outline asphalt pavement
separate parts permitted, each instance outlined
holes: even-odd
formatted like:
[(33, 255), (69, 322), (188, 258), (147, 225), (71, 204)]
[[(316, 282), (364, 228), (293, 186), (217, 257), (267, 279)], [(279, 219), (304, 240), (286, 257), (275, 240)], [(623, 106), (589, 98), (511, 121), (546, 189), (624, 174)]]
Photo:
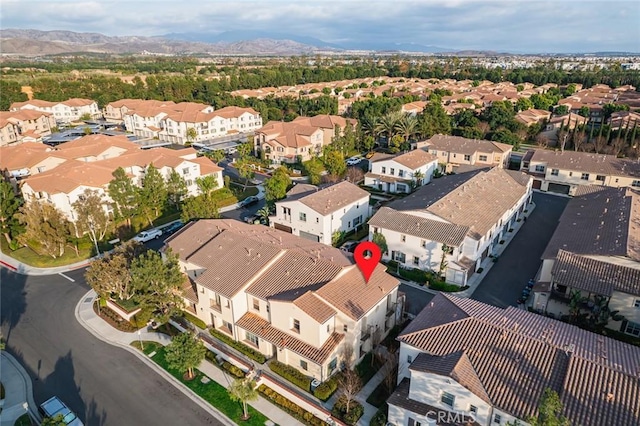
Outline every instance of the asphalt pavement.
[(78, 323), (74, 314), (76, 304), (89, 289), (83, 279), (84, 269), (48, 276), (24, 276), (0, 267), (0, 278), (2, 294), (0, 301), (0, 317), (2, 331), (7, 343), (7, 350), (24, 366), (32, 379), (35, 402), (39, 404), (56, 394), (89, 426), (98, 425), (136, 426), (141, 425), (222, 425), (217, 419), (213, 418), (171, 384), (152, 370), (131, 353), (98, 340)]
[(534, 278), (541, 264), (541, 256), (556, 228), (560, 217), (569, 200), (565, 197), (540, 193), (534, 193), (533, 198), (536, 207), (503, 253), (474, 292), (470, 298), (500, 307), (517, 306), (517, 301), (529, 279)]

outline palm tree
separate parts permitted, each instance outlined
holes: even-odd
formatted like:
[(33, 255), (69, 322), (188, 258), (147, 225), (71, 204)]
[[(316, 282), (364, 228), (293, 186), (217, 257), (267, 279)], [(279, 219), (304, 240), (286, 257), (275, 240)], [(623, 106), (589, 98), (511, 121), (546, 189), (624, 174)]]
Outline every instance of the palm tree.
[(256, 213), (261, 221), (265, 221), (263, 222), (268, 225), (269, 223), (269, 216), (271, 215), (272, 211), (272, 210), (269, 205), (265, 205), (263, 208), (259, 209)]
[(365, 115), (359, 122), (363, 136), (372, 136), (375, 140), (379, 134), (378, 129), (377, 131), (378, 120), (377, 118), (369, 115)]
[(383, 133), (387, 135), (387, 145), (396, 133), (396, 126), (400, 119), (402, 114), (399, 110), (394, 112), (390, 112), (379, 118), (376, 128), (379, 133)]
[(404, 138), (405, 142), (408, 142), (411, 137), (415, 135), (418, 131), (418, 121), (416, 117), (408, 114), (404, 114), (401, 118), (396, 124), (396, 129)]
[(415, 188), (416, 188), (420, 187), (423, 183), (424, 174), (422, 171), (418, 170), (413, 173), (412, 179), (413, 177), (412, 183)]

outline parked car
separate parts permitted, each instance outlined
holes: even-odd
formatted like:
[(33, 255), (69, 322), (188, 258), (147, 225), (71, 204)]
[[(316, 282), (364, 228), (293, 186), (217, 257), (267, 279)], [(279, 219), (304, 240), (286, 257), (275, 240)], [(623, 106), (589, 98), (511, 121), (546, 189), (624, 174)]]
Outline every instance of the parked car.
[(340, 246), (340, 250), (345, 251), (343, 252), (353, 253), (355, 249), (355, 248), (358, 244), (358, 242), (354, 241), (350, 241), (346, 242)]
[(256, 203), (259, 201), (258, 197), (254, 196), (249, 196), (242, 200), (239, 204), (241, 207), (245, 207)]
[(77, 417), (75, 413), (68, 408), (58, 397), (54, 396), (40, 405), (40, 411), (43, 416), (53, 418), (59, 415), (61, 415), (65, 424), (71, 426), (83, 426), (82, 421)]
[(347, 166), (351, 166), (359, 164), (362, 160), (362, 158), (360, 157), (351, 157), (346, 160), (346, 162)]
[(375, 154), (374, 150), (373, 152), (372, 150), (371, 152), (367, 153), (365, 157), (367, 159), (368, 159), (372, 158)]
[(175, 222), (174, 222), (162, 229), (163, 234), (169, 234), (169, 235), (175, 232), (185, 225), (182, 221), (177, 221)]
[(252, 215), (250, 215), (243, 217), (243, 221), (250, 224), (260, 224), (261, 222), (261, 217), (256, 214)]
[(151, 240), (159, 238), (162, 234), (162, 230), (156, 228), (144, 231), (141, 232), (132, 239), (134, 240), (143, 243)]

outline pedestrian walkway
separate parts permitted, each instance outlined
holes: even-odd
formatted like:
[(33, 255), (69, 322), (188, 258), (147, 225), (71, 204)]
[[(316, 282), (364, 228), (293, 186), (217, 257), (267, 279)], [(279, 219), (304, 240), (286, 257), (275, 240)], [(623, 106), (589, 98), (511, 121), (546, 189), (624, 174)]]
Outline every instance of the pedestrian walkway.
[[(135, 341), (153, 341), (165, 345), (171, 342), (170, 337), (163, 333), (151, 332), (143, 329), (136, 332), (128, 333), (117, 330), (100, 318), (93, 309), (93, 303), (97, 295), (92, 289), (80, 301), (76, 307), (76, 317), (80, 324), (99, 339), (113, 345), (118, 346), (134, 354), (159, 374), (172, 383), (187, 396), (216, 418), (229, 426), (235, 424), (221, 412), (194, 393), (181, 382), (175, 378), (141, 352), (129, 345)], [(289, 425), (302, 426), (300, 422), (265, 399), (261, 395), (258, 400), (248, 403), (254, 408), (262, 413), (275, 423), (281, 425)], [(203, 361), (199, 367), (201, 372), (227, 389), (233, 379), (228, 376), (221, 370), (207, 361)]]
[(15, 358), (4, 350), (0, 352), (0, 379), (5, 389), (5, 398), (2, 406), (0, 410), (0, 426), (12, 426), (17, 419), (27, 412), (34, 419), (41, 420), (33, 397), (31, 378)]

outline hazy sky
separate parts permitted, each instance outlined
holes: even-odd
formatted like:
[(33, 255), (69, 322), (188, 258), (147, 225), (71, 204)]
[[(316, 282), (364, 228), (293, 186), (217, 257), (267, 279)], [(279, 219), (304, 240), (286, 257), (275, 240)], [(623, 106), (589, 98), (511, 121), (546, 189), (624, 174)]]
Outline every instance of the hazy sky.
[(347, 42), (378, 39), (396, 43), (415, 43), (455, 49), (480, 49), (519, 52), (547, 52), (640, 51), (640, 0), (611, 1), (573, 0), (538, 1), (424, 0), (420, 1), (400, 0), (371, 1), (351, 0), (334, 1), (312, 0), (285, 1), (273, 0), (254, 1), (232, 0), (223, 1), (213, 0), (108, 0), (86, 1), (60, 0), (2, 0), (0, 7), (0, 28), (25, 28), (45, 30), (61, 29), (82, 32), (97, 32), (109, 35), (158, 35), (175, 32), (218, 32), (248, 29), (309, 36), (329, 42)]

